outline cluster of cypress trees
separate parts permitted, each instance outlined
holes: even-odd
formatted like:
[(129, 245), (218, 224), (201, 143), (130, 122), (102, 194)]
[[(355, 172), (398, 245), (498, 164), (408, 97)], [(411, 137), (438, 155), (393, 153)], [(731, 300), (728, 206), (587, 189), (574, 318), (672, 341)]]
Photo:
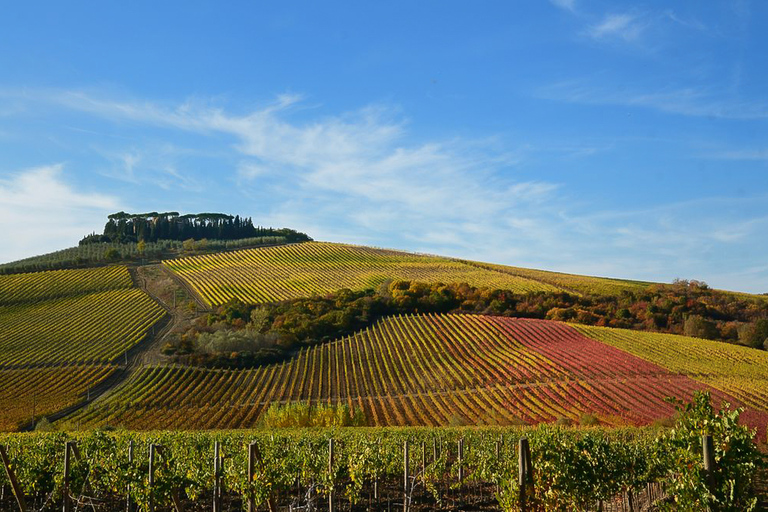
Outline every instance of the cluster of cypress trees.
[(80, 241), (80, 245), (95, 243), (126, 243), (142, 241), (149, 243), (161, 240), (213, 239), (220, 240), (231, 240), (271, 236), (285, 238), (287, 242), (307, 241), (312, 240), (307, 235), (288, 228), (277, 229), (273, 228), (256, 227), (250, 217), (235, 216), (219, 213), (206, 213), (181, 215), (177, 212), (154, 212), (133, 214), (120, 211), (109, 216), (102, 235), (92, 234), (85, 237)]

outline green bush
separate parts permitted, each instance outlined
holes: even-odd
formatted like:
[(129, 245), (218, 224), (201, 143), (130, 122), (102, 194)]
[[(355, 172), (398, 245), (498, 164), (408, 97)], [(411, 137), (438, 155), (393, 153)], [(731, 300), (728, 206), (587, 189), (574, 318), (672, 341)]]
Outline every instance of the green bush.
[[(714, 410), (709, 392), (697, 392), (692, 402), (685, 404), (680, 401), (675, 401), (679, 416), (675, 427), (660, 437), (657, 443), (658, 457), (668, 469), (666, 476), (668, 483), (667, 489), (673, 500), (667, 509), (678, 511), (748, 511), (755, 510), (757, 500), (753, 492), (753, 478), (755, 471), (765, 463), (764, 458), (753, 441), (755, 433), (746, 426), (739, 424), (740, 409), (730, 410), (729, 404), (724, 403), (719, 411)], [(711, 476), (713, 485), (709, 486), (703, 466), (702, 435), (712, 435), (714, 442), (715, 471)]]

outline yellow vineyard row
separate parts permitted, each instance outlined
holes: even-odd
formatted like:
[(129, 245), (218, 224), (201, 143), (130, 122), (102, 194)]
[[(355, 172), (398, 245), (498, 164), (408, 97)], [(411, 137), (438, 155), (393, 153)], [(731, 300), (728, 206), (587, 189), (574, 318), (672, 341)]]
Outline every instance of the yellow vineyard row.
[(236, 298), (248, 303), (264, 303), (326, 293), (343, 288), (358, 290), (376, 286), (388, 279), (400, 279), (430, 282), (465, 282), (471, 285), (503, 289), (521, 293), (540, 291), (561, 291), (556, 287), (533, 280), (477, 267), (450, 259), (356, 246), (328, 243), (312, 242), (306, 243), (246, 250), (165, 261), (165, 265), (178, 274), (211, 305), (219, 305)]

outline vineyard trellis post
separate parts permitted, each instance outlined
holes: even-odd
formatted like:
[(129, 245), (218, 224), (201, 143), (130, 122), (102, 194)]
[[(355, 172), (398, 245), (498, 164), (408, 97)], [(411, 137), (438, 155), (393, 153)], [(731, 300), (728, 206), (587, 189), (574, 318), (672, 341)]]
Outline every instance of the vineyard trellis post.
[(253, 498), (250, 488), (254, 479), (255, 474), (256, 454), (257, 446), (255, 442), (251, 442), (248, 447), (248, 464), (247, 475), (249, 487), (249, 495), (248, 499), (247, 512), (255, 512), (256, 509), (254, 496)]
[(150, 444), (149, 449), (149, 456), (148, 479), (148, 488), (149, 492), (148, 505), (148, 512), (154, 512), (154, 503), (153, 494), (154, 480), (155, 458), (156, 450), (158, 446), (154, 444)]
[(70, 512), (71, 508), (70, 493), (70, 477), (71, 451), (71, 444), (74, 441), (65, 441), (64, 462), (64, 468), (63, 491), (63, 512)]
[(464, 445), (463, 438), (458, 440), (457, 447), (458, 476), (459, 484), (462, 484), (464, 479), (463, 463)]
[(2, 461), (16, 499), (20, 512), (26, 512), (26, 506), (25, 497), (18, 483), (15, 473), (12, 469), (5, 445), (0, 445), (0, 457)]
[[(332, 437), (329, 441), (329, 450), (328, 465), (329, 479), (332, 483), (333, 470), (334, 448), (334, 440)], [(329, 506), (329, 512), (334, 512), (333, 502), (334, 494), (332, 487), (328, 494)], [(330, 484), (333, 485), (333, 483)]]
[(403, 498), (403, 511), (408, 512), (409, 490), (409, 443), (407, 439), (403, 443), (403, 458), (404, 470), (403, 475), (404, 475)]
[[(710, 493), (714, 492), (715, 482), (715, 462), (714, 443), (712, 435), (702, 435), (702, 447), (703, 463), (707, 487)], [(708, 511), (712, 508), (708, 506)]]
[[(126, 506), (126, 512), (133, 512), (134, 509), (131, 497), (131, 484), (129, 483), (127, 487)], [(134, 441), (130, 439), (128, 447), (128, 461), (130, 467), (133, 464), (134, 456)]]
[(533, 481), (531, 455), (529, 443), (528, 439), (524, 437), (519, 440), (519, 454), (518, 463), (519, 469), (518, 478), (518, 482), (520, 490), (520, 505), (523, 512), (527, 509), (528, 494), (531, 489)]
[(213, 499), (213, 512), (220, 512), (220, 464), (220, 445), (219, 441), (215, 441), (214, 446), (214, 457), (213, 474), (214, 478)]

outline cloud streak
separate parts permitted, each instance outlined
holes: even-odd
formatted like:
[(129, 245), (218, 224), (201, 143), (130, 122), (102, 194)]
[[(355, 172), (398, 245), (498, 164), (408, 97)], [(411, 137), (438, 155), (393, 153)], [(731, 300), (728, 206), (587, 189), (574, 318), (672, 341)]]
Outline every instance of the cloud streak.
[(572, 12), (576, 12), (576, 0), (550, 0), (551, 3), (559, 8)]
[(536, 95), (541, 98), (577, 104), (596, 105), (613, 105), (617, 106), (646, 108), (684, 116), (744, 120), (753, 120), (768, 119), (768, 101), (747, 101), (716, 90), (694, 87), (651, 91), (627, 90), (618, 87), (610, 88), (603, 86), (596, 86), (584, 81), (575, 80), (556, 83), (536, 90)]
[(608, 14), (598, 23), (588, 27), (586, 33), (592, 38), (598, 40), (605, 40), (613, 38), (617, 38), (628, 42), (632, 42), (638, 40), (647, 27), (647, 23), (643, 21), (639, 15), (624, 13), (622, 14)]

